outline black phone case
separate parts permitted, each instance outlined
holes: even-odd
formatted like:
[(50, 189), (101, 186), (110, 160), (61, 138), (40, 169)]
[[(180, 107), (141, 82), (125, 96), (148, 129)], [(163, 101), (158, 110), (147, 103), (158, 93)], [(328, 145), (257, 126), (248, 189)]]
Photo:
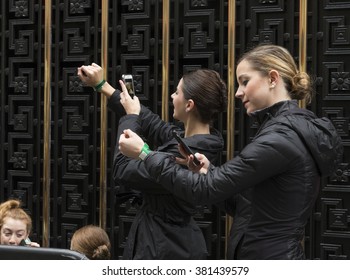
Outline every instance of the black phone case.
[(186, 145), (182, 139), (177, 133), (176, 131), (173, 131), (173, 135), (180, 145), (184, 148), (185, 152), (189, 155), (193, 155), (194, 157), (194, 161), (193, 159), (194, 164), (199, 165), (200, 165), (200, 162), (196, 157), (190, 148)]
[(26, 241), (25, 243), (25, 239), (22, 239), (20, 243), (19, 242), (19, 246), (27, 246)]

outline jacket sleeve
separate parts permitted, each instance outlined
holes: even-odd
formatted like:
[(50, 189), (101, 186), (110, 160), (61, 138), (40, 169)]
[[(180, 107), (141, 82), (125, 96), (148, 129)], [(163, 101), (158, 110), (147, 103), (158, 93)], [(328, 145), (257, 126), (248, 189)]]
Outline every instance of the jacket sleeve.
[[(118, 141), (120, 136), (123, 132), (124, 129), (129, 128), (136, 132), (136, 133), (140, 134), (141, 130), (140, 120), (139, 115), (134, 115), (130, 114), (122, 117), (119, 122), (117, 137), (117, 142), (115, 146), (113, 162), (113, 177), (115, 182), (119, 184), (123, 184), (125, 186), (132, 186), (137, 189), (138, 184), (144, 187), (151, 186), (152, 184), (149, 173), (145, 170), (143, 161), (136, 159), (132, 159), (127, 157), (120, 153)], [(142, 184), (139, 183), (142, 182)]]
[(120, 117), (124, 116), (126, 114), (125, 110), (123, 106), (120, 102), (120, 90), (117, 89), (108, 100), (107, 106)]
[(116, 142), (113, 159), (113, 166), (112, 173), (114, 181), (118, 184), (122, 184), (124, 186), (138, 186), (134, 183), (142, 182), (146, 188), (148, 184), (152, 186), (152, 181), (148, 181), (149, 175), (147, 171), (144, 168), (142, 161), (137, 160), (133, 160), (122, 155), (119, 150), (119, 143), (118, 145), (119, 138), (124, 129), (130, 128), (137, 133), (141, 135), (141, 124), (140, 120), (139, 115), (132, 115), (134, 114), (127, 115), (123, 106), (120, 102), (120, 91), (116, 90), (108, 100), (108, 107), (120, 117)]
[(179, 127), (176, 126), (162, 120), (159, 115), (154, 113), (146, 107), (142, 106), (140, 114), (140, 122), (141, 126), (142, 134), (145, 138), (148, 144), (156, 147), (162, 145), (168, 141), (173, 138), (172, 130), (179, 130)]
[(219, 167), (209, 169), (207, 174), (198, 174), (182, 168), (175, 164), (174, 160), (166, 155), (159, 153), (153, 152), (148, 155), (145, 160), (146, 168), (153, 178), (165, 188), (177, 196), (185, 200), (195, 204), (204, 204), (217, 203), (224, 200), (233, 195), (244, 191), (263, 182), (265, 180), (288, 170), (288, 165), (294, 163), (300, 159), (295, 152), (295, 146), (285, 140), (283, 142), (283, 136), (278, 137), (262, 137), (257, 141), (255, 141), (245, 147), (239, 155)]
[[(140, 120), (139, 124), (140, 128), (139, 133), (142, 132), (141, 134), (144, 136), (147, 143), (152, 146), (158, 146), (163, 144), (173, 138), (172, 134), (172, 130), (180, 128), (176, 126), (163, 121), (158, 115), (154, 113), (146, 107), (141, 104), (141, 110), (139, 116)], [(120, 102), (120, 91), (116, 90), (108, 100), (108, 107), (113, 111), (120, 117), (122, 117), (126, 115), (125, 109)]]
[[(130, 114), (122, 117), (119, 122), (117, 137), (114, 153), (113, 162), (113, 178), (116, 183), (137, 190), (141, 190), (146, 188), (155, 187), (155, 182), (148, 172), (145, 168), (144, 161), (137, 159), (132, 159), (125, 156), (119, 151), (119, 147), (118, 143), (120, 135), (123, 133), (123, 130), (129, 128), (136, 132), (137, 134), (142, 135), (141, 123), (141, 119), (138, 115)], [(177, 145), (175, 144), (168, 147), (169, 155), (178, 154), (177, 149)]]

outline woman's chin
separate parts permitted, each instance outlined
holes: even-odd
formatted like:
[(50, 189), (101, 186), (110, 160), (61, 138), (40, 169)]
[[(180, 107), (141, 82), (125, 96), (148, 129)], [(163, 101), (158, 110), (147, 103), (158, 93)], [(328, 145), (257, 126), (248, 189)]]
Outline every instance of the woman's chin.
[(179, 120), (176, 114), (173, 114), (173, 119), (179, 121)]

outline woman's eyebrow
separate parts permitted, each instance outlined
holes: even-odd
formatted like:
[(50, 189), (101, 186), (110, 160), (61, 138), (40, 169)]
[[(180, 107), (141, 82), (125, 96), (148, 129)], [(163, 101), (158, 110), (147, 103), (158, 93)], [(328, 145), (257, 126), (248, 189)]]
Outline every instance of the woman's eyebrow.
[(244, 78), (248, 76), (245, 74), (241, 74), (238, 78), (237, 80), (240, 81)]
[(22, 229), (16, 231), (9, 228), (4, 228), (4, 230), (3, 228), (4, 232), (14, 232), (18, 233), (25, 232), (25, 231), (26, 230)]

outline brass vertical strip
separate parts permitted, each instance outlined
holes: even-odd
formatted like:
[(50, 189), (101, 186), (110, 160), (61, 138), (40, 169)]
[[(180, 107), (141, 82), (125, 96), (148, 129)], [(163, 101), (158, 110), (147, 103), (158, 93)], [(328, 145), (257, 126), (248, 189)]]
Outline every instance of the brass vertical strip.
[[(108, 123), (107, 112), (107, 97), (101, 94), (101, 113), (100, 124), (101, 130), (100, 139), (101, 143), (100, 152), (100, 195), (99, 200), (100, 204), (99, 219), (99, 224), (102, 228), (106, 229), (107, 203), (107, 138), (107, 127)], [(101, 15), (101, 65), (104, 70), (104, 76), (107, 81), (108, 65), (108, 0), (102, 0)]]
[(169, 113), (168, 115), (169, 107), (169, 90), (168, 86), (169, 82), (169, 33), (170, 11), (170, 0), (163, 0), (163, 10), (162, 19), (163, 17), (162, 26), (162, 118), (165, 122), (169, 120)]
[[(306, 72), (307, 64), (306, 66), (307, 48), (307, 0), (300, 0), (299, 15), (299, 71), (304, 72)], [(299, 105), (302, 109), (306, 107), (305, 100), (301, 100), (300, 102), (299, 100)]]
[[(299, 71), (302, 72), (306, 72), (307, 64), (306, 66), (307, 50), (307, 0), (300, 0), (299, 3)], [(306, 104), (305, 100), (300, 100), (299, 103), (299, 107), (301, 108), (305, 108)], [(301, 243), (303, 248), (305, 247), (305, 234), (304, 237)]]
[[(234, 146), (235, 124), (234, 116), (235, 112), (235, 64), (235, 40), (236, 4), (236, 0), (229, 0), (228, 5), (228, 75), (227, 79), (228, 95), (227, 120), (227, 138), (226, 136), (227, 144), (227, 160), (232, 159), (234, 154)], [(227, 253), (228, 241), (230, 234), (230, 229), (232, 225), (233, 220), (231, 216), (227, 215), (226, 214), (225, 236), (225, 247), (226, 249), (225, 254), (227, 258)]]
[(51, 168), (50, 159), (51, 128), (51, 11), (52, 5), (51, 0), (45, 0), (45, 26), (44, 33), (45, 31), (44, 40), (44, 96), (43, 137), (44, 137), (43, 142), (44, 142), (43, 147), (43, 243), (43, 247), (49, 247), (50, 231), (50, 166)]

